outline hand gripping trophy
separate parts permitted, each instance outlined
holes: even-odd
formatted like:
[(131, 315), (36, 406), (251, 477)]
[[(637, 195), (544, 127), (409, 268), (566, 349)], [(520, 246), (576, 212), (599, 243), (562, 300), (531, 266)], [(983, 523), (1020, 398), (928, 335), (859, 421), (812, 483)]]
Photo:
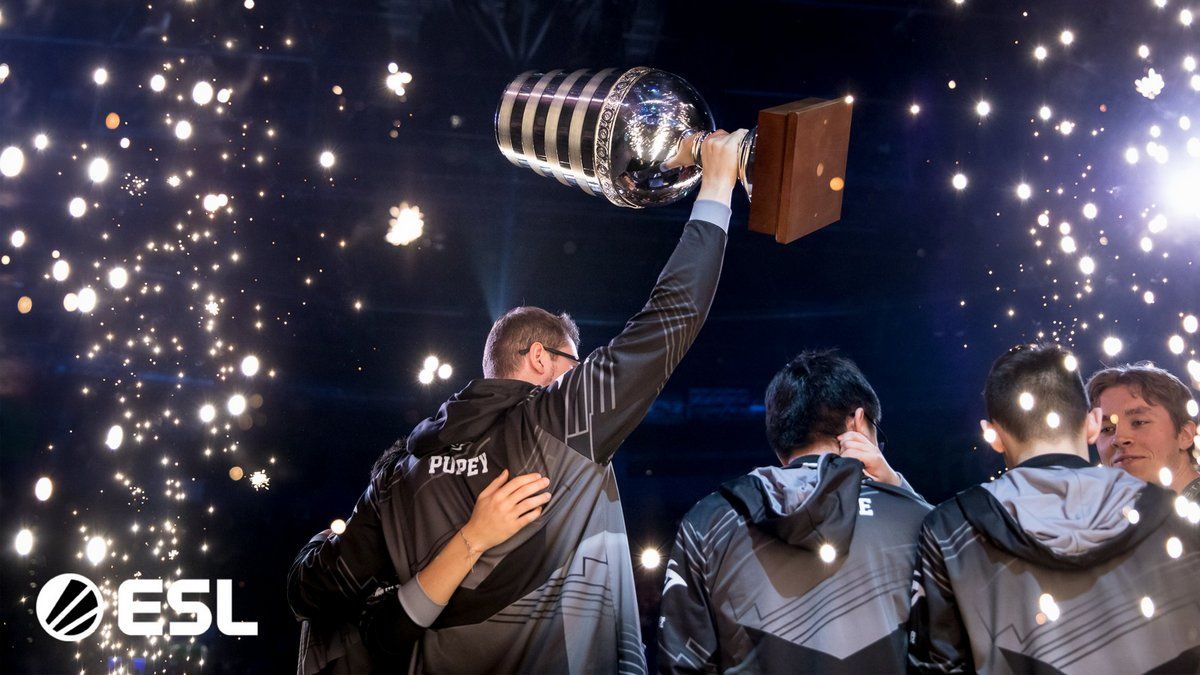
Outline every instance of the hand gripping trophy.
[[(637, 67), (621, 72), (616, 69), (537, 72), (522, 73), (506, 87), (495, 116), (497, 142), (503, 154), (515, 164), (625, 207), (638, 208), (669, 204), (683, 198), (699, 184), (701, 173), (700, 142), (716, 128), (707, 104), (695, 89), (679, 76), (656, 69)], [(740, 151), (739, 178), (751, 199), (749, 229), (774, 236), (780, 243), (789, 243), (840, 218), (852, 107), (850, 99), (825, 100), (810, 98), (760, 111), (757, 127), (745, 136)]]

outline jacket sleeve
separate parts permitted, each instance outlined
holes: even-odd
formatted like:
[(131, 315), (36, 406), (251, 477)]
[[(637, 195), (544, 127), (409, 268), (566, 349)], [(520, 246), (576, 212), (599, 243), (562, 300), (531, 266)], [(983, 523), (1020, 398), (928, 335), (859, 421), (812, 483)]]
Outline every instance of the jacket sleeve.
[(946, 567), (943, 551), (927, 519), (921, 530), (918, 545), (918, 560), (914, 572), (908, 629), (910, 641), (908, 659), (910, 673), (954, 673), (975, 672), (970, 647)]
[(288, 602), (297, 619), (313, 619), (325, 621), (357, 621), (368, 594), (395, 578), (396, 574), (388, 556), (376, 499), (382, 478), (376, 477), (358, 500), (342, 534), (318, 534), (303, 547), (290, 569), (287, 582)]
[[(358, 625), (363, 642), (376, 664), (394, 664), (398, 666), (409, 663), (414, 646), (427, 628), (412, 618), (403, 603), (401, 586), (397, 584), (381, 589), (368, 598)], [(417, 583), (415, 575), (407, 584)]]
[[(708, 221), (723, 220), (727, 226), (728, 208), (715, 202), (699, 201), (677, 247), (664, 268), (644, 307), (628, 321), (622, 332), (608, 344), (595, 350), (580, 364), (550, 386), (535, 400), (540, 417), (550, 420), (547, 429), (564, 440), (574, 450), (596, 462), (604, 464), (639, 423), (694, 340), (706, 318), (717, 287), (727, 236), (721, 224)], [(717, 207), (725, 209), (722, 215), (710, 215)]]
[(703, 673), (718, 673), (718, 635), (703, 572), (704, 559), (700, 551), (700, 538), (691, 523), (685, 518), (680, 526), (666, 571), (666, 577), (661, 602), (661, 614), (659, 630), (659, 669), (662, 674)]

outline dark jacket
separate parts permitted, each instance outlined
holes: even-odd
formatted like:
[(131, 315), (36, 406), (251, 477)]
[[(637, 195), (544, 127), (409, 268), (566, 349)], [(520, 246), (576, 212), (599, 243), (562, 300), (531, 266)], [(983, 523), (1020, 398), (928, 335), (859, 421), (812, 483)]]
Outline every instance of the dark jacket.
[(1186, 520), (1186, 504), (1176, 513), (1176, 495), (1117, 469), (1094, 466), (1074, 455), (1046, 455), (1033, 458), (992, 482), (966, 490), (933, 510), (922, 525), (910, 625), (910, 663), (917, 672), (1044, 673), (1200, 673), (1200, 531)]
[(719, 491), (700, 501), (682, 520), (667, 570), (661, 612), (659, 666), (662, 673), (738, 672), (892, 673), (904, 670), (906, 644), (904, 631), (915, 552), (916, 533), (929, 505), (911, 491), (865, 479), (861, 462), (832, 455), (800, 457), (785, 467), (763, 467), (723, 485)]
[(584, 362), (544, 389), (516, 380), (488, 379), (473, 381), (412, 432), (406, 453), (391, 471), (380, 472), (360, 499), (343, 533), (304, 551), (289, 573), (289, 599), (296, 616), (338, 620), (356, 616), (366, 593), (395, 576), (402, 584), (422, 569), (469, 518), (478, 494), (505, 468), (515, 475), (536, 471), (550, 478), (552, 498), (540, 518), (508, 541), (485, 553), (417, 645), (411, 661), (417, 672), (608, 672), (637, 673), (646, 670), (625, 524), (610, 458), (644, 415), (698, 333), (715, 294), (726, 238), (724, 230), (708, 221), (690, 220), (645, 305), (609, 344), (592, 352)]

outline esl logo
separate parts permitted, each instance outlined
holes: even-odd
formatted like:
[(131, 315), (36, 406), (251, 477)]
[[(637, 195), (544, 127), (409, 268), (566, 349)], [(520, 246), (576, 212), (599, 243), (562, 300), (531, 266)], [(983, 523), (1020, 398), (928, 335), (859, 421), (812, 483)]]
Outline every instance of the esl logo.
[(36, 613), (41, 624), (48, 634), (61, 641), (77, 642), (91, 635), (98, 627), (102, 618), (102, 601), (99, 589), (92, 581), (78, 574), (66, 573), (55, 577), (43, 585), (36, 602)]
[[(61, 641), (77, 642), (94, 633), (102, 620), (103, 603), (99, 589), (92, 581), (78, 574), (64, 573), (55, 577), (42, 586), (36, 602), (36, 611), (39, 621), (48, 634)], [(161, 615), (162, 602), (140, 599), (139, 595), (161, 594), (164, 589), (162, 579), (127, 579), (118, 587), (117, 624), (122, 633), (129, 636), (162, 636), (167, 622), (160, 619), (138, 619), (136, 615)], [(212, 624), (212, 612), (204, 601), (184, 599), (185, 595), (204, 594), (209, 592), (209, 579), (177, 579), (166, 590), (166, 604), (177, 613), (195, 615), (192, 621), (169, 621), (169, 630), (172, 635), (189, 636), (200, 635), (208, 631)], [(217, 627), (222, 634), (233, 636), (257, 636), (257, 622), (235, 622), (232, 618), (232, 580), (217, 579)]]

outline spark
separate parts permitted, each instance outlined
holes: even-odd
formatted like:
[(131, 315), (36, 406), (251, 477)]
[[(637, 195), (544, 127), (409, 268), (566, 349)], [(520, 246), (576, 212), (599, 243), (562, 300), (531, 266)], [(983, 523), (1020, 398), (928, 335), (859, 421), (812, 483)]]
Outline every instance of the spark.
[(251, 486), (257, 491), (263, 489), (269, 489), (270, 480), (265, 470), (258, 470), (251, 474), (250, 481)]
[(228, 399), (227, 404), (227, 409), (230, 414), (236, 417), (244, 413), (247, 407), (247, 400), (242, 394), (235, 394)]
[(406, 246), (421, 237), (423, 233), (424, 222), (423, 215), (419, 207), (410, 205), (406, 202), (402, 202), (399, 206), (391, 206), (390, 213), (392, 217), (389, 221), (389, 229), (385, 237), (388, 243), (398, 246)]
[(114, 267), (109, 271), (107, 279), (110, 286), (115, 289), (121, 289), (125, 287), (128, 281), (128, 272), (122, 267)]
[(1170, 486), (1173, 481), (1173, 473), (1168, 467), (1163, 467), (1159, 470), (1158, 479), (1163, 486)]
[(1018, 404), (1024, 411), (1031, 411), (1035, 404), (1035, 398), (1031, 392), (1022, 392), (1018, 397)]
[(1060, 609), (1053, 597), (1048, 593), (1043, 593), (1039, 598), (1038, 604), (1039, 608), (1049, 621), (1054, 622), (1060, 618)]
[(821, 560), (826, 563), (831, 563), (836, 559), (837, 551), (835, 547), (828, 543), (824, 543), (819, 547), (818, 554)]
[(1177, 537), (1172, 536), (1166, 540), (1166, 551), (1171, 558), (1178, 558), (1182, 555), (1183, 547), (1181, 540)]
[(107, 542), (102, 537), (94, 536), (87, 541), (86, 548), (86, 557), (93, 565), (97, 565), (104, 560), (107, 554)]
[(36, 481), (34, 491), (36, 499), (43, 502), (47, 501), (51, 498), (53, 490), (53, 483), (49, 477), (42, 476)]
[(118, 450), (124, 441), (124, 429), (119, 425), (112, 425), (107, 432), (105, 440), (105, 445), (111, 450)]
[(19, 556), (27, 556), (32, 551), (34, 543), (34, 537), (32, 531), (27, 528), (22, 528), (17, 534), (14, 540), (14, 548)]
[(0, 152), (0, 174), (8, 178), (14, 178), (20, 174), (24, 166), (24, 155), (21, 149), (15, 146), (9, 146)]
[(1102, 348), (1105, 354), (1110, 357), (1115, 357), (1123, 350), (1123, 343), (1119, 338), (1110, 336), (1105, 338), (1102, 344)]
[(105, 181), (109, 174), (109, 164), (104, 158), (95, 158), (89, 163), (87, 172), (90, 180), (94, 183), (101, 183)]
[(206, 105), (212, 101), (214, 93), (212, 85), (204, 81), (200, 81), (195, 84), (192, 90), (192, 99), (198, 105)]

